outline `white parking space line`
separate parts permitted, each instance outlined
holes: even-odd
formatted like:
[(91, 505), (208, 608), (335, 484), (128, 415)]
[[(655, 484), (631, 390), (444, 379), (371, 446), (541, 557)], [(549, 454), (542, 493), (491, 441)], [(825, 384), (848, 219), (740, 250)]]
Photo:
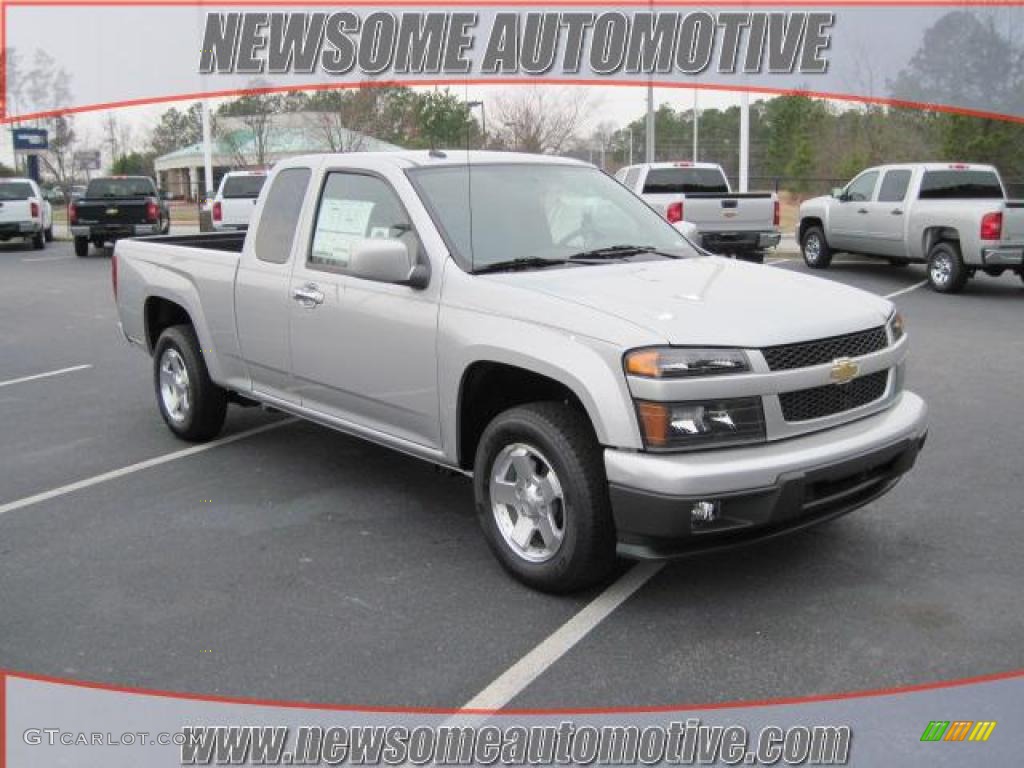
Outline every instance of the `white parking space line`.
[(200, 453), (250, 437), (270, 431), (295, 422), (294, 417), (263, 425), (209, 442), (159, 456), (27, 497), (0, 505), (0, 515), (68, 494), (141, 471)]
[(89, 369), (93, 367), (91, 364), (84, 364), (55, 370), (0, 382), (0, 387), (4, 387), (17, 384), (42, 379), (77, 371)]
[(69, 260), (75, 257), (67, 255), (57, 255), (53, 256), (48, 256), (25, 258), (20, 259), (23, 262), (42, 262), (62, 260)]
[(909, 293), (928, 284), (929, 280), (925, 279), (911, 286), (905, 288), (885, 295), (884, 298), (889, 299)]
[(536, 679), (585, 637), (618, 607), (662, 569), (666, 563), (649, 561), (640, 563), (634, 566), (483, 690), (463, 706), (463, 710), (498, 710), (503, 708)]

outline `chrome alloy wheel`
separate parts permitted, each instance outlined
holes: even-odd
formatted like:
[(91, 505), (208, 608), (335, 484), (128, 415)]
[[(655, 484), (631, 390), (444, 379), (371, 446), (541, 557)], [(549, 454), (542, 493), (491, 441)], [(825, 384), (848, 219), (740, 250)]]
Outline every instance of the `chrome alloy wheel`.
[(551, 464), (536, 448), (521, 443), (507, 445), (498, 455), (492, 466), (489, 490), (493, 516), (503, 539), (517, 556), (531, 563), (543, 563), (555, 556), (562, 544), (565, 534), (565, 502), (561, 484)]
[(952, 277), (953, 271), (953, 260), (950, 254), (946, 252), (940, 252), (933, 256), (929, 265), (929, 275), (933, 283), (938, 286), (943, 287), (948, 284)]
[(164, 409), (170, 419), (176, 423), (181, 423), (186, 420), (190, 413), (192, 405), (188, 372), (184, 361), (179, 352), (173, 347), (167, 347), (161, 356), (159, 368), (160, 391)]
[(818, 261), (821, 253), (821, 242), (819, 237), (815, 232), (806, 237), (804, 244), (804, 252), (808, 261), (814, 263)]

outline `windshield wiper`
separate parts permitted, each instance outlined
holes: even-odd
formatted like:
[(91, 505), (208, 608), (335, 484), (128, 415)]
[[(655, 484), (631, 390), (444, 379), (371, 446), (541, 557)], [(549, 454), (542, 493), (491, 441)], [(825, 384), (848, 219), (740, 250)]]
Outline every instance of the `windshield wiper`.
[(619, 244), (580, 252), (568, 257), (573, 260), (619, 259), (647, 253), (673, 259), (681, 258), (681, 256), (662, 251), (653, 246), (645, 245)]
[(567, 263), (567, 260), (557, 259), (549, 259), (537, 257), (525, 257), (495, 262), (478, 267), (473, 270), (473, 274), (480, 274), (492, 272), (507, 271), (535, 268), (541, 268), (558, 265), (563, 265)]

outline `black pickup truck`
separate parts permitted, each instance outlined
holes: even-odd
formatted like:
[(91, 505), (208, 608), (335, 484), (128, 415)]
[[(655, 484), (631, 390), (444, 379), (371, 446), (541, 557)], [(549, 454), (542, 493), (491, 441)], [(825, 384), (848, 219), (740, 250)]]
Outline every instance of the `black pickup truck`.
[(162, 200), (153, 179), (143, 176), (99, 177), (90, 181), (84, 195), (69, 206), (69, 222), (77, 257), (87, 257), (90, 242), (99, 248), (120, 238), (168, 233), (170, 225), (170, 212), (166, 202)]

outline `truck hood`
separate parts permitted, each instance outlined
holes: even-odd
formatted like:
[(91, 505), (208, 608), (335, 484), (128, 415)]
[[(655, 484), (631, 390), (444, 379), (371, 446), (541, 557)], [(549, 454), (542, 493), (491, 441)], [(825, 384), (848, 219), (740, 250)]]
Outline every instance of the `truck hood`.
[[(893, 308), (890, 302), (873, 294), (826, 280), (794, 273), (782, 269), (745, 263), (719, 257), (699, 257), (675, 261), (652, 261), (498, 274), (492, 278), (524, 291), (539, 293), (564, 302), (585, 306), (610, 318), (644, 328), (669, 343), (681, 345), (760, 347), (851, 333), (884, 324)], [(557, 318), (547, 317), (544, 322), (557, 326)]]

